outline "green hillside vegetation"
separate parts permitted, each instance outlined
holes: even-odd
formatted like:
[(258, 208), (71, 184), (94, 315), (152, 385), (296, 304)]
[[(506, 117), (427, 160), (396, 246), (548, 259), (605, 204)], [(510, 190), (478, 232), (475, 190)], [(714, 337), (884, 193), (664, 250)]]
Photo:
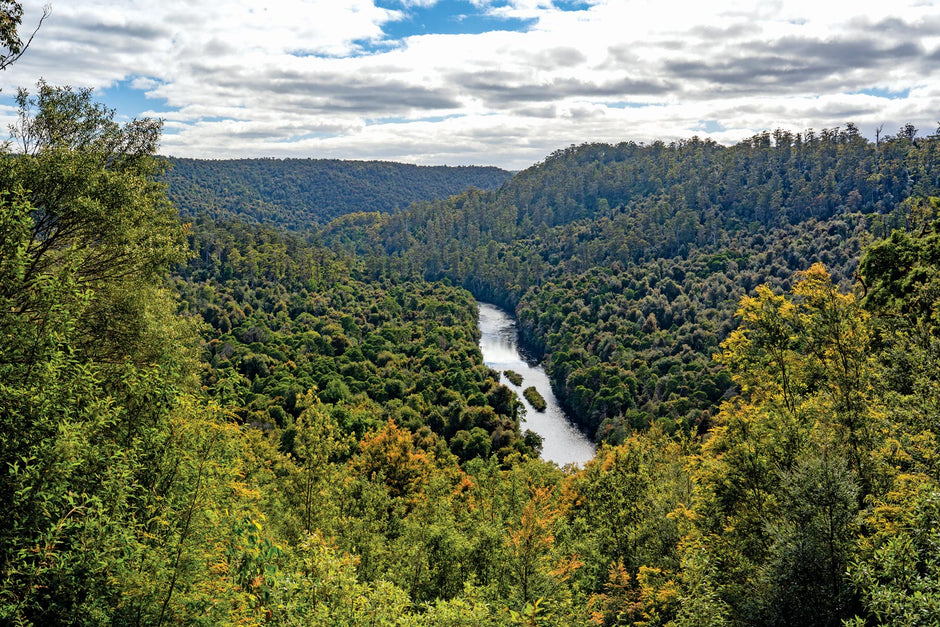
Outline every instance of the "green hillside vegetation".
[(514, 451), (533, 454), (518, 431), (518, 402), (512, 391), (498, 383), (498, 374), (482, 365), (474, 300), (465, 290), (423, 280), (364, 282), (356, 278), (355, 263), (275, 230), (236, 223), (221, 225), (199, 221), (189, 239), (193, 257), (176, 272), (176, 285), (184, 312), (198, 314), (211, 326), (205, 330), (203, 384), (235, 407), (235, 413), (243, 423), (280, 432), (283, 449), (289, 453), (308, 391), (315, 390), (318, 401), (339, 423), (345, 433), (361, 437), (391, 420), (419, 434), (441, 436), (461, 458), (498, 456), (501, 460)]
[(850, 289), (863, 242), (919, 221), (927, 198), (938, 191), (938, 136), (919, 137), (910, 125), (876, 145), (866, 140), (851, 123), (844, 129), (764, 133), (730, 148), (696, 138), (675, 143), (588, 145), (564, 149), (516, 176), (495, 192), (472, 192), (438, 202), (418, 204), (404, 213), (388, 216), (348, 216), (322, 230), (323, 241), (361, 255), (370, 267), (420, 273), (429, 280), (448, 279), (470, 290), (475, 296), (516, 312), (523, 342), (544, 357), (558, 399), (585, 430), (604, 440), (619, 441), (634, 429), (658, 423), (667, 431), (706, 432), (723, 398), (734, 392), (728, 375), (711, 359), (734, 326), (734, 304), (763, 282), (780, 291), (791, 287), (793, 274), (820, 260), (843, 288)]
[(205, 216), (219, 220), (235, 219), (249, 223), (276, 225), (289, 230), (304, 230), (345, 214), (359, 212), (394, 212), (418, 201), (427, 201), (460, 193), (470, 188), (493, 189), (509, 178), (511, 173), (494, 167), (462, 166), (425, 166), (377, 161), (347, 161), (331, 159), (257, 159), (211, 160), (168, 158), (168, 168), (160, 177), (168, 186), (168, 196), (183, 216)]
[[(85, 91), (40, 84), (34, 94), (21, 93), (14, 145), (0, 157), (0, 583), (0, 623), (18, 625), (326, 625), (473, 626), (931, 625), (940, 605), (940, 318), (940, 229), (935, 136), (920, 138), (910, 128), (874, 146), (850, 129), (801, 135), (767, 134), (730, 148), (698, 140), (667, 145), (584, 146), (561, 151), (492, 192), (474, 191), (393, 214), (353, 214), (307, 234), (203, 216), (183, 224), (159, 180), (166, 162), (154, 156), (161, 124), (146, 119), (121, 125)], [(546, 356), (551, 377), (573, 415), (603, 439), (592, 462), (563, 469), (537, 458), (538, 437), (519, 432), (517, 398), (481, 360), (474, 297), (514, 306), (527, 341)]]

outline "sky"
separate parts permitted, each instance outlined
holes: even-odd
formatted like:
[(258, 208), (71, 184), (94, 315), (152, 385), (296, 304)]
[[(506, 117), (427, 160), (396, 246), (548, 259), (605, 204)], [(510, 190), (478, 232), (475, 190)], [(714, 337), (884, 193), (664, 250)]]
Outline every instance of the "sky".
[[(114, 109), (120, 121), (146, 116), (164, 119), (161, 154), (202, 158), (295, 157), (392, 160), (427, 165), (493, 165), (521, 170), (568, 145), (588, 142), (669, 141), (696, 136), (730, 144), (763, 131), (781, 128), (797, 132), (855, 123), (865, 136), (894, 133), (911, 122), (925, 135), (936, 131), (940, 116), (940, 0), (787, 0), (682, 2), (671, 0), (96, 0), (53, 0), (50, 13), (24, 57), (0, 75), (0, 124), (6, 127), (16, 113), (12, 95), (42, 79), (51, 84), (93, 88), (97, 100)], [(38, 23), (45, 3), (26, 0), (22, 33)]]

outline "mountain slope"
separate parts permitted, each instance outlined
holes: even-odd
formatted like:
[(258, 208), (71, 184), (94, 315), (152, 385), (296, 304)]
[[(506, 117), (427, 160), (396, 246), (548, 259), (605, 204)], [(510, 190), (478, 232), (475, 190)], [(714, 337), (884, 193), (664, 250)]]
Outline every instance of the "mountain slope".
[(426, 166), (376, 161), (352, 161), (313, 159), (245, 159), (220, 161), (169, 158), (170, 169), (162, 178), (168, 185), (168, 195), (185, 217), (205, 214), (215, 219), (239, 219), (249, 223), (273, 224), (292, 230), (302, 230), (348, 213), (366, 211), (392, 212), (416, 202), (451, 196), (469, 188), (492, 189), (503, 183), (511, 173), (494, 167), (470, 167)]
[(322, 240), (374, 259), (369, 267), (396, 270), (418, 269), (429, 280), (446, 278), (469, 289), (476, 296), (516, 311), (525, 342), (545, 355), (556, 393), (582, 427), (592, 434), (617, 441), (631, 431), (659, 421), (666, 429), (704, 430), (730, 386), (710, 357), (734, 326), (733, 313), (738, 300), (764, 282), (779, 292), (790, 288), (794, 274), (821, 261), (839, 284), (849, 287), (863, 242), (871, 231), (881, 234), (930, 217), (926, 198), (940, 193), (940, 136), (916, 137), (908, 129), (877, 144), (866, 141), (852, 124), (841, 130), (763, 133), (732, 147), (694, 138), (669, 144), (589, 144), (562, 150), (517, 175), (496, 191), (471, 191), (452, 198), (416, 205), (394, 216), (348, 216), (325, 227)]

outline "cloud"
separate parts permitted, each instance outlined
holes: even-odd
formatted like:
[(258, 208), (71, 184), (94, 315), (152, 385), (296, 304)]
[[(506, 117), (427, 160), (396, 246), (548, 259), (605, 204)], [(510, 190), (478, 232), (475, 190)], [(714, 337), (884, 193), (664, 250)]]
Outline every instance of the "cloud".
[(460, 106), (459, 102), (442, 89), (434, 89), (399, 79), (391, 79), (367, 74), (350, 76), (345, 74), (272, 69), (262, 77), (252, 77), (231, 73), (215, 80), (216, 87), (236, 94), (250, 80), (254, 91), (267, 94), (271, 101), (269, 107), (278, 110), (302, 111), (306, 114), (319, 113), (351, 113), (375, 115), (402, 113), (412, 111), (433, 111), (454, 109)]
[[(894, 129), (909, 121), (925, 131), (934, 129), (940, 82), (940, 13), (936, 2), (858, 0), (854, 2), (805, 0), (682, 2), (666, 0), (288, 0), (269, 4), (252, 0), (70, 1), (57, 5), (24, 58), (0, 76), (0, 86), (8, 99), (19, 85), (32, 86), (40, 76), (50, 83), (94, 87), (124, 117), (149, 114), (166, 119), (164, 153), (198, 157), (293, 156), (396, 159), (420, 163), (474, 163), (523, 168), (563, 145), (588, 141), (676, 139), (698, 134), (728, 143), (776, 126), (796, 130), (830, 127), (854, 121), (870, 136), (878, 125)], [(43, 0), (24, 1), (24, 24), (38, 20)], [(0, 103), (0, 118), (12, 116), (9, 101)]]
[(502, 107), (523, 104), (564, 100), (570, 98), (602, 97), (607, 98), (619, 98), (631, 96), (661, 95), (670, 91), (670, 86), (664, 82), (651, 80), (637, 80), (630, 77), (612, 78), (607, 82), (598, 83), (567, 77), (554, 78), (548, 82), (541, 84), (527, 82), (523, 76), (508, 73), (476, 72), (477, 73), (454, 76), (453, 82), (471, 95), (481, 98), (491, 107)]
[[(666, 73), (680, 79), (704, 82), (708, 91), (718, 90), (723, 93), (757, 93), (772, 90), (785, 93), (805, 91), (808, 86), (816, 90), (827, 85), (830, 90), (841, 89), (857, 82), (860, 72), (894, 67), (898, 64), (923, 57), (925, 52), (915, 41), (886, 44), (875, 38), (862, 38), (828, 41), (800, 38), (784, 38), (773, 42), (752, 41), (737, 47), (723, 58), (678, 60), (665, 62)], [(864, 72), (871, 75), (871, 80), (877, 80), (877, 73)]]
[(587, 58), (581, 51), (574, 47), (568, 46), (559, 47), (540, 50), (530, 54), (526, 60), (526, 64), (536, 69), (549, 71), (564, 68), (576, 67), (586, 62)]

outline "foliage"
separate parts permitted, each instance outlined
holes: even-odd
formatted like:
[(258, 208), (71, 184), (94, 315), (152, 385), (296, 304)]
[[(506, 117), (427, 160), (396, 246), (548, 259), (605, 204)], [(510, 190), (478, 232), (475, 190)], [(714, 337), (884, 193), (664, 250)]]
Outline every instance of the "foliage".
[[(190, 239), (195, 255), (177, 271), (177, 285), (187, 311), (200, 314), (212, 326), (205, 331), (203, 384), (228, 401), (245, 424), (280, 430), (284, 449), (290, 453), (304, 394), (312, 389), (343, 430), (361, 436), (391, 419), (415, 432), (427, 427), (446, 440), (464, 458), (495, 451), (502, 459), (512, 451), (528, 449), (518, 429), (518, 401), (508, 389), (498, 383), (498, 374), (484, 366), (477, 344), (476, 307), (472, 297), (463, 290), (419, 280), (362, 282), (353, 263), (294, 237), (264, 229), (236, 224), (216, 225), (202, 221)], [(466, 439), (480, 429), (488, 442), (467, 446)]]
[(491, 189), (499, 186), (510, 176), (509, 172), (492, 167), (464, 166), (424, 166), (378, 161), (347, 161), (324, 159), (267, 159), (207, 160), (169, 158), (166, 162), (168, 169), (160, 178), (168, 185), (167, 194), (183, 215), (190, 217), (204, 216), (216, 220), (238, 220), (246, 223), (274, 225), (294, 231), (302, 231), (343, 215), (358, 212), (395, 212), (415, 202), (451, 196), (470, 188)]
[(17, 131), (25, 153), (4, 156), (0, 177), (3, 188), (0, 328), (4, 337), (0, 363), (2, 497), (7, 505), (0, 528), (0, 614), (5, 622), (24, 624), (164, 623), (202, 615), (207, 623), (254, 613), (250, 593), (226, 576), (233, 526), (251, 503), (238, 498), (238, 433), (218, 410), (190, 395), (194, 324), (176, 316), (160, 278), (170, 262), (183, 258), (182, 230), (152, 179), (152, 125), (144, 122), (118, 127), (109, 112), (91, 103), (87, 93), (42, 85), (35, 100), (20, 92), (21, 117)]
[(0, 46), (7, 51), (0, 54), (0, 71), (4, 70), (14, 63), (25, 53), (42, 24), (51, 12), (50, 6), (46, 5), (35, 29), (25, 42), (20, 36), (19, 29), (22, 24), (23, 11), (21, 3), (14, 0), (0, 0)]
[(523, 382), (523, 379), (522, 375), (512, 370), (506, 370), (502, 372), (510, 382), (515, 386), (521, 386)]
[(940, 590), (937, 585), (940, 565), (938, 522), (938, 494), (936, 484), (917, 476), (899, 477), (896, 489), (887, 494), (872, 508), (867, 521), (875, 531), (865, 542), (863, 555), (849, 567), (850, 576), (864, 600), (868, 616), (876, 623), (886, 625), (933, 625), (940, 610)]

